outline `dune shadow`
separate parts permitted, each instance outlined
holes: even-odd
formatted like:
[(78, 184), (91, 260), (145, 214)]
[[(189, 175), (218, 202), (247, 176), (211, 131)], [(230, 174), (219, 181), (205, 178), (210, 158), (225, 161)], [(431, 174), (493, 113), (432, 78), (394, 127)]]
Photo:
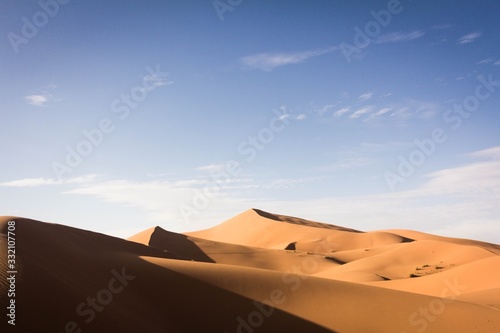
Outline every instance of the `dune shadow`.
[(166, 251), (176, 259), (197, 261), (214, 263), (215, 261), (207, 255), (193, 242), (185, 235), (167, 231), (159, 227), (156, 227), (150, 238), (149, 245), (154, 248)]
[(332, 261), (340, 265), (343, 265), (347, 263), (348, 262), (343, 261), (331, 256), (325, 256), (325, 259)]
[(401, 243), (408, 243), (416, 241), (413, 239), (401, 236), (402, 240)]

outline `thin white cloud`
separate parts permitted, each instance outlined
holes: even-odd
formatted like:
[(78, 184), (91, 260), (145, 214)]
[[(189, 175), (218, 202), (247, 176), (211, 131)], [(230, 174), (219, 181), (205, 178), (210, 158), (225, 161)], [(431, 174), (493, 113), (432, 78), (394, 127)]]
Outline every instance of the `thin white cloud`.
[(326, 54), (332, 52), (336, 50), (336, 48), (328, 48), (330, 49), (317, 50), (300, 52), (290, 53), (263, 53), (242, 57), (240, 60), (241, 63), (247, 67), (251, 68), (258, 69), (265, 71), (270, 71), (278, 67), (288, 65), (301, 63), (309, 59)]
[(198, 171), (211, 172), (216, 172), (224, 170), (226, 168), (226, 164), (224, 163), (220, 163), (216, 164), (210, 164), (202, 166), (196, 168), (194, 169)]
[(335, 106), (332, 104), (328, 104), (314, 111), (312, 111), (316, 113), (320, 116), (324, 115), (327, 112)]
[(461, 45), (470, 43), (474, 41), (482, 35), (481, 33), (477, 32), (472, 32), (474, 33), (470, 33), (463, 36), (458, 40), (458, 44), (462, 44)]
[(446, 24), (439, 24), (432, 26), (432, 29), (437, 30), (447, 30), (453, 27), (453, 25), (452, 24), (448, 24), (444, 23)]
[[(143, 211), (148, 221), (163, 223), (177, 223), (185, 231), (189, 228), (191, 223), (213, 220), (215, 215), (220, 219), (224, 212), (238, 206), (242, 211), (249, 208), (245, 205), (238, 204), (241, 191), (248, 191), (259, 187), (249, 178), (233, 179), (227, 182), (223, 180), (215, 180), (208, 178), (203, 184), (197, 178), (193, 181), (189, 180), (167, 181), (140, 181), (118, 180), (97, 182), (84, 186), (79, 186), (63, 193), (66, 194), (91, 196), (106, 202), (133, 207)], [(187, 214), (191, 217), (186, 220), (181, 209), (187, 209)]]
[(500, 60), (498, 60), (494, 62), (494, 65), (500, 65)]
[(407, 118), (411, 117), (412, 114), (410, 108), (408, 107), (402, 107), (398, 109), (390, 114), (391, 117), (400, 118)]
[(92, 186), (79, 187), (65, 192), (67, 194), (76, 194), (93, 196), (106, 202), (117, 203), (139, 208), (149, 212), (155, 212), (170, 208), (171, 203), (177, 198), (185, 196), (189, 193), (187, 188), (179, 188), (168, 182), (136, 182), (121, 180), (117, 180), (93, 184)]
[(411, 31), (413, 32), (406, 33), (400, 32), (396, 32), (384, 34), (380, 36), (374, 40), (374, 43), (380, 44), (385, 43), (395, 43), (404, 42), (417, 39), (422, 37), (426, 34), (425, 33), (421, 31)]
[(47, 106), (53, 102), (60, 102), (62, 99), (53, 95), (53, 93), (57, 87), (55, 84), (50, 84), (37, 91), (37, 93), (26, 95), (25, 98), (27, 100), (28, 104), (33, 105), (39, 107)]
[(428, 175), (431, 180), (420, 190), (428, 194), (434, 194), (434, 195), (451, 193), (453, 194), (470, 195), (478, 191), (500, 190), (500, 160), (475, 163), (455, 168), (442, 170)]
[(43, 186), (54, 185), (63, 184), (61, 183), (63, 182), (52, 179), (38, 178), (27, 178), (23, 179), (11, 181), (0, 183), (0, 187), (34, 187)]
[(351, 114), (350, 118), (353, 119), (358, 118), (367, 113), (371, 111), (372, 109), (372, 107), (371, 106), (367, 106), (362, 108), (361, 108), (356, 111), (355, 112)]
[(387, 107), (383, 108), (376, 112), (371, 115), (371, 118), (373, 118), (381, 116), (389, 112), (394, 108), (391, 107)]
[(86, 175), (78, 177), (70, 178), (66, 180), (62, 181), (65, 183), (70, 184), (84, 184), (92, 182), (97, 181), (102, 178), (100, 175), (94, 174), (89, 174), (91, 175)]
[(192, 187), (205, 185), (209, 183), (209, 180), (207, 179), (190, 179), (186, 180), (180, 180), (173, 182), (173, 185), (176, 187)]
[(308, 117), (304, 114), (301, 114), (297, 116), (296, 119), (297, 120), (302, 121), (300, 120), (304, 120)]
[(437, 104), (433, 102), (428, 101), (410, 100), (405, 100), (402, 102), (393, 104), (393, 105), (381, 109), (370, 116), (371, 119), (387, 114), (394, 119), (398, 120), (400, 125), (406, 126), (408, 121), (414, 119), (429, 120), (434, 118), (438, 114), (442, 112), (442, 108)]
[(345, 114), (350, 111), (350, 108), (349, 107), (346, 107), (342, 108), (338, 110), (334, 113), (334, 117), (339, 117)]
[(391, 103), (388, 105), (381, 107), (374, 104), (366, 105), (359, 105), (361, 99), (365, 101), (371, 98), (372, 93), (367, 93), (358, 97), (358, 99), (354, 106), (347, 106), (334, 112), (332, 116), (336, 117), (347, 116), (352, 119), (360, 119), (365, 122), (371, 121), (378, 118), (381, 119), (392, 119), (392, 124), (399, 126), (409, 126), (408, 122), (415, 119), (426, 120), (433, 119), (438, 113), (442, 112), (442, 108), (436, 103), (427, 101), (407, 100)]
[(75, 184), (83, 184), (92, 182), (97, 180), (100, 177), (97, 175), (87, 175), (85, 176), (71, 178), (64, 180), (58, 180), (47, 178), (28, 178), (0, 183), (0, 187), (31, 187), (50, 186), (54, 185)]
[(318, 172), (327, 172), (331, 173), (343, 170), (350, 170), (362, 167), (374, 161), (373, 159), (361, 156), (348, 156), (342, 158), (337, 162), (327, 165), (318, 167)]
[(363, 142), (360, 146), (360, 150), (365, 153), (376, 154), (380, 154), (381, 152), (392, 151), (390, 152), (398, 151), (402, 149), (408, 149), (414, 145), (414, 143), (410, 141), (390, 141), (383, 143)]
[(488, 64), (493, 62), (493, 59), (489, 58), (488, 58), (477, 62), (475, 63), (478, 65)]
[(495, 159), (500, 160), (500, 146), (496, 146), (498, 147), (494, 147), (467, 154), (467, 156), (474, 158), (480, 158)]
[(290, 118), (290, 114), (286, 113), (287, 114), (282, 114), (277, 118), (280, 120), (284, 120)]
[(142, 86), (140, 90), (146, 92), (148, 92), (160, 87), (173, 84), (174, 82), (167, 77), (166, 74), (160, 73), (161, 74), (155, 73), (151, 73), (146, 75), (143, 77), (143, 88)]
[(36, 106), (43, 106), (47, 105), (50, 101), (51, 99), (51, 95), (46, 93), (42, 93), (44, 94), (37, 94), (29, 95), (25, 96), (25, 98), (28, 102), (28, 104)]
[(442, 111), (442, 108), (438, 105), (436, 103), (423, 101), (414, 101), (413, 104), (415, 111), (414, 115), (419, 118), (424, 119), (432, 119), (434, 116)]
[(489, 200), (500, 202), (500, 171), (500, 147), (496, 147), (488, 150), (481, 151), (471, 154), (471, 156), (478, 157), (489, 157), (490, 160), (471, 163), (462, 166), (441, 170), (425, 176), (430, 179), (425, 185), (418, 189), (408, 193), (411, 195), (425, 196), (432, 195), (455, 195), (461, 197), (472, 197), (481, 196)]
[(363, 102), (370, 99), (375, 95), (374, 92), (367, 92), (363, 94), (358, 97), (358, 102)]
[(301, 184), (307, 183), (320, 180), (324, 178), (325, 177), (309, 177), (307, 178), (293, 178), (279, 179), (275, 179), (269, 182), (262, 187), (265, 189), (291, 189), (295, 188), (300, 187)]

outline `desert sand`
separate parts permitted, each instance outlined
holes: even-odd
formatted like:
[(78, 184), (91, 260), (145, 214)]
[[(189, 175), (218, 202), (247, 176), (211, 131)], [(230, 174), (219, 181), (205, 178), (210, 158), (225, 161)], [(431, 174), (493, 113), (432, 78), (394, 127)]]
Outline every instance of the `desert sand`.
[(427, 333), (500, 333), (500, 245), (473, 240), (442, 237), (409, 230), (381, 230), (368, 232), (250, 209), (210, 229), (181, 234), (154, 227), (126, 239), (122, 239), (62, 225), (15, 217), (0, 217), (0, 297), (4, 310), (8, 304), (7, 241), (8, 221), (16, 221), (16, 279), (15, 283), (16, 325), (8, 325), (6, 316), (2, 314), (1, 332), (229, 332), (250, 333), (254, 332)]

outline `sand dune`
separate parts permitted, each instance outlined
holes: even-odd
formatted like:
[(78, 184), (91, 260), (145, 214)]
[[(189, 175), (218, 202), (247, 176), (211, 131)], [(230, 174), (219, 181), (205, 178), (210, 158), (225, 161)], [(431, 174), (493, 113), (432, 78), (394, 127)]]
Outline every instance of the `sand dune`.
[(256, 209), (251, 209), (215, 227), (205, 230), (187, 233), (186, 235), (222, 242), (275, 249), (284, 249), (293, 244), (296, 250), (323, 253), (367, 247), (371, 247), (410, 241), (409, 239), (387, 232), (377, 232), (367, 233), (351, 229), (279, 215), (270, 214)]
[[(2, 323), (2, 332), (125, 332), (344, 332), (349, 333), (386, 332), (472, 332), (495, 333), (500, 331), (500, 246), (477, 241), (442, 237), (406, 230), (394, 230), (366, 232), (251, 209), (211, 229), (181, 234), (167, 231), (159, 227), (150, 228), (126, 240), (61, 225), (14, 217), (0, 217), (0, 248), (5, 249), (7, 221), (16, 221), (16, 259), (17, 263), (16, 290), (16, 327)], [(1, 297), (2, 305), (7, 303), (6, 257), (4, 249), (0, 256)]]

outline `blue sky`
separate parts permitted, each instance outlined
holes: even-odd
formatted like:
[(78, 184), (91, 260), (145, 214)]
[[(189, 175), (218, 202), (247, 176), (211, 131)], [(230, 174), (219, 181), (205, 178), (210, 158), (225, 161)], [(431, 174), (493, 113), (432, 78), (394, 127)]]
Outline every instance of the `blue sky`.
[(0, 171), (1, 214), (35, 218), (125, 237), (154, 225), (178, 232), (211, 227), (251, 207), (364, 230), (411, 229), (459, 237), (476, 238), (498, 243), (500, 232), (500, 43), (498, 39), (500, 6), (496, 1), (455, 2), (407, 1), (196, 1), (95, 1), (59, 0), (23, 1), (6, 0), (1, 3), (0, 84), (1, 116), (0, 148), (4, 158)]

